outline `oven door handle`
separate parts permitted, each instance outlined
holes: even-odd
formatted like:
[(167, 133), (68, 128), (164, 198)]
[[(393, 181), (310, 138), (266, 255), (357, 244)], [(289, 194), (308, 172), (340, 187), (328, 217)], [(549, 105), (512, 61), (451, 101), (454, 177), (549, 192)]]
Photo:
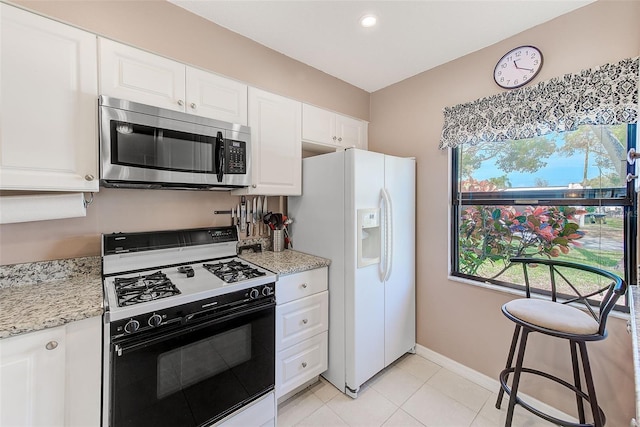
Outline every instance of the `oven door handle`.
[(159, 335), (146, 339), (141, 340), (128, 344), (125, 342), (114, 344), (114, 351), (119, 356), (151, 346), (174, 338), (189, 332), (194, 331), (241, 316), (252, 314), (259, 311), (274, 308), (276, 304), (274, 299), (270, 299), (267, 303), (260, 304), (240, 311), (236, 311), (222, 316), (217, 316), (213, 319), (205, 320), (199, 323), (191, 325), (185, 324), (185, 326), (168, 333)]

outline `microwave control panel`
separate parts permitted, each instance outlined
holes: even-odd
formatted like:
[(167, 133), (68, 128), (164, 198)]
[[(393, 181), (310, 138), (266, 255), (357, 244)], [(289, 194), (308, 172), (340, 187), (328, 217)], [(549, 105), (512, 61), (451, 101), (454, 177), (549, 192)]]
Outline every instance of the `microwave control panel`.
[(228, 139), (225, 142), (225, 161), (226, 167), (225, 173), (230, 174), (246, 174), (247, 170), (247, 150), (245, 141), (240, 141)]

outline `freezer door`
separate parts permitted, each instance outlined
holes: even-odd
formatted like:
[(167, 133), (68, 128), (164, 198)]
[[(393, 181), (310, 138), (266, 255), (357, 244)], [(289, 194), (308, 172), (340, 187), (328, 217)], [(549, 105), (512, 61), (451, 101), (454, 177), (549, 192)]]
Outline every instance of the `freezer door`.
[(388, 242), (390, 261), (390, 270), (384, 286), (384, 301), (385, 323), (384, 327), (385, 359), (385, 367), (408, 351), (414, 349), (415, 345), (415, 188), (415, 160), (390, 156), (385, 156), (385, 181), (384, 186), (389, 198), (391, 215), (386, 221), (390, 238)]
[(379, 263), (368, 265), (358, 268), (357, 263), (357, 243), (359, 239), (357, 227), (357, 212), (366, 209), (377, 210), (381, 205), (381, 190), (384, 185), (384, 155), (378, 153), (360, 150), (346, 150), (345, 175), (347, 183), (346, 190), (345, 205), (348, 216), (345, 227), (346, 245), (345, 251), (346, 265), (344, 286), (345, 292), (346, 386), (356, 391), (366, 381), (384, 368), (385, 326), (385, 297), (384, 284), (379, 277)]

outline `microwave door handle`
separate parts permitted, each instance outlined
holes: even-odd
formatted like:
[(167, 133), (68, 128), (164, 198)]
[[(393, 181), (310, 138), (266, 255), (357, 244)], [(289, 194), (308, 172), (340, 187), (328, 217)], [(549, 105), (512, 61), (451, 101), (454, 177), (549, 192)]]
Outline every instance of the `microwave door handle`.
[(222, 182), (223, 177), (224, 173), (224, 140), (222, 132), (217, 132), (216, 142), (215, 149), (215, 159), (217, 174), (217, 178), (218, 182)]

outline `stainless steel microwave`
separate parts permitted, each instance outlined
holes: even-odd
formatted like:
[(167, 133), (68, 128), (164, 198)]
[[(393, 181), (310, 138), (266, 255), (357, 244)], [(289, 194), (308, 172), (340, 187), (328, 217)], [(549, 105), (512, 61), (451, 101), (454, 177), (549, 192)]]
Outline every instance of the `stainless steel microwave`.
[(251, 178), (251, 160), (250, 129), (245, 126), (146, 105), (105, 96), (99, 96), (100, 179), (101, 185), (107, 187), (177, 189), (230, 189), (250, 186)]

